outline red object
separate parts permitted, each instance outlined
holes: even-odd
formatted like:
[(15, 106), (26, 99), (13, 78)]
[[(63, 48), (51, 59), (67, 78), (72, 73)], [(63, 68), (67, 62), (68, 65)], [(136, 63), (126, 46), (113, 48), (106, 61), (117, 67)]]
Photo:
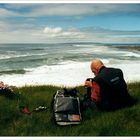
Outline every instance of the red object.
[(95, 102), (100, 102), (101, 100), (100, 89), (99, 85), (95, 82), (92, 83), (91, 92), (91, 99)]
[(22, 108), (24, 109), (20, 109), (21, 112), (27, 114), (31, 114), (28, 109), (27, 107)]

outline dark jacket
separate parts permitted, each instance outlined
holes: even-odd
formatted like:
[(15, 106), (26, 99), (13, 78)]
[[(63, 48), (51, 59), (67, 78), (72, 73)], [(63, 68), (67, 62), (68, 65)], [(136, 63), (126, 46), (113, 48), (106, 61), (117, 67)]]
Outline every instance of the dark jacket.
[(93, 77), (93, 81), (94, 81), (99, 84), (100, 89), (101, 101), (98, 103), (97, 104), (98, 107), (102, 109), (107, 109), (112, 110), (117, 109), (121, 107), (123, 107), (129, 104), (130, 102), (130, 95), (128, 94), (126, 82), (125, 82), (122, 71), (120, 69), (114, 68), (108, 68), (103, 66), (100, 70), (97, 76), (96, 75), (94, 79)]

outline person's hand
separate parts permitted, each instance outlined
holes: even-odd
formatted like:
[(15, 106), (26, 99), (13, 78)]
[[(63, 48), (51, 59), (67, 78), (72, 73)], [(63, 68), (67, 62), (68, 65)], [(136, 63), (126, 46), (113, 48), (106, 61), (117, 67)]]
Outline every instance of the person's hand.
[(85, 87), (92, 87), (92, 82), (90, 81), (85, 81)]

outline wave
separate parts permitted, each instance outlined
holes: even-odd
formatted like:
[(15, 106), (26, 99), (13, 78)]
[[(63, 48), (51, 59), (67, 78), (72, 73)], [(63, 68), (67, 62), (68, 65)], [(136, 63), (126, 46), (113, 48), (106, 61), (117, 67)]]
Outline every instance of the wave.
[(29, 55), (17, 55), (13, 54), (15, 55), (2, 55), (0, 56), (0, 60), (7, 59), (15, 58), (24, 57), (31, 56)]
[(139, 59), (140, 55), (140, 54), (138, 54), (133, 52), (129, 52), (126, 54), (122, 56), (133, 57), (138, 57)]
[(35, 51), (45, 50), (45, 48), (33, 48), (31, 49), (27, 49), (30, 50), (34, 50), (32, 51), (36, 50)]
[(74, 44), (71, 46), (76, 47), (92, 47), (96, 45), (94, 44)]
[[(90, 69), (90, 62), (76, 62), (68, 61), (64, 63), (59, 64), (61, 65), (56, 65), (50, 66), (46, 65), (34, 68), (29, 69), (25, 69), (25, 71), (21, 71), (25, 74), (17, 74), (17, 73), (9, 75), (2, 75), (0, 76), (0, 80), (1, 80), (8, 84), (17, 86), (34, 85), (39, 85), (44, 84), (48, 85), (67, 86), (74, 86), (83, 85), (86, 78), (90, 77), (94, 77), (94, 76)], [(140, 61), (135, 62), (129, 62), (129, 60), (126, 64), (125, 62), (119, 64), (111, 63), (105, 60), (104, 59), (104, 63), (106, 61), (105, 65), (108, 67), (113, 67), (120, 68), (122, 69), (124, 73), (124, 77), (127, 82), (138, 81), (140, 81), (140, 74), (139, 70), (140, 68), (140, 64), (139, 66)], [(19, 72), (20, 73), (21, 73), (20, 69)]]
[(4, 74), (8, 75), (15, 74), (25, 74), (27, 71), (23, 69), (18, 69), (20, 70), (12, 70), (0, 71), (0, 75), (4, 75)]
[(41, 56), (49, 54), (47, 53), (34, 54), (28, 53), (30, 54), (21, 54), (17, 55), (19, 54), (15, 55), (17, 54), (11, 55), (2, 55), (0, 56), (0, 60), (8, 59), (17, 58), (23, 58), (37, 56)]
[[(106, 66), (111, 66), (120, 68), (124, 71), (125, 77), (128, 81), (131, 80), (140, 80), (140, 71), (139, 73), (140, 65), (140, 56), (139, 52), (125, 49), (121, 49), (119, 48), (100, 45), (90, 44), (85, 44), (81, 45), (76, 43), (75, 45), (57, 46), (49, 47), (49, 46), (42, 50), (43, 47), (40, 48), (40, 45), (38, 48), (33, 46), (25, 47), (21, 48), (17, 48), (17, 52), (11, 52), (7, 53), (8, 51), (4, 49), (5, 53), (1, 52), (0, 59), (1, 66), (0, 75), (0, 80), (2, 80), (8, 84), (22, 86), (20, 85), (39, 84), (61, 85), (70, 86), (74, 86), (83, 84), (83, 81), (88, 77), (93, 77), (93, 73), (91, 73), (90, 68), (90, 62), (93, 58), (97, 58), (102, 59)], [(26, 48), (25, 52), (24, 48)]]
[(110, 48), (106, 46), (101, 46), (89, 45), (85, 45), (81, 46), (83, 45), (78, 45), (78, 48), (75, 48), (68, 51), (68, 53), (78, 54), (81, 53), (79, 54), (84, 53), (93, 53), (91, 54), (95, 53), (99, 53), (108, 52), (108, 51)]

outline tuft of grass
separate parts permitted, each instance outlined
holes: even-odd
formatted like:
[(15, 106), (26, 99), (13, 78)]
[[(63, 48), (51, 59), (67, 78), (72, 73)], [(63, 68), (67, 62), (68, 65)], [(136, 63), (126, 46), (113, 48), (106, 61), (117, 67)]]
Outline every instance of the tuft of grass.
[[(0, 95), (0, 136), (140, 136), (140, 83), (128, 83), (128, 90), (130, 94), (136, 101), (136, 102), (133, 106), (125, 108), (110, 112), (101, 111), (95, 108), (89, 108), (82, 113), (82, 120), (81, 124), (77, 125), (61, 126), (56, 125), (53, 119), (53, 112), (51, 107), (51, 103), (53, 98), (53, 96), (58, 89), (62, 89), (63, 87), (48, 86), (44, 85), (40, 86), (26, 86), (18, 89), (22, 96), (26, 98), (29, 109), (31, 111), (40, 105), (43, 105), (49, 107), (49, 109), (45, 111), (39, 112), (35, 112), (30, 115), (22, 114), (19, 110), (19, 100), (15, 99), (11, 99), (4, 96)], [(76, 88), (81, 99), (86, 92), (83, 86), (80, 86)]]

